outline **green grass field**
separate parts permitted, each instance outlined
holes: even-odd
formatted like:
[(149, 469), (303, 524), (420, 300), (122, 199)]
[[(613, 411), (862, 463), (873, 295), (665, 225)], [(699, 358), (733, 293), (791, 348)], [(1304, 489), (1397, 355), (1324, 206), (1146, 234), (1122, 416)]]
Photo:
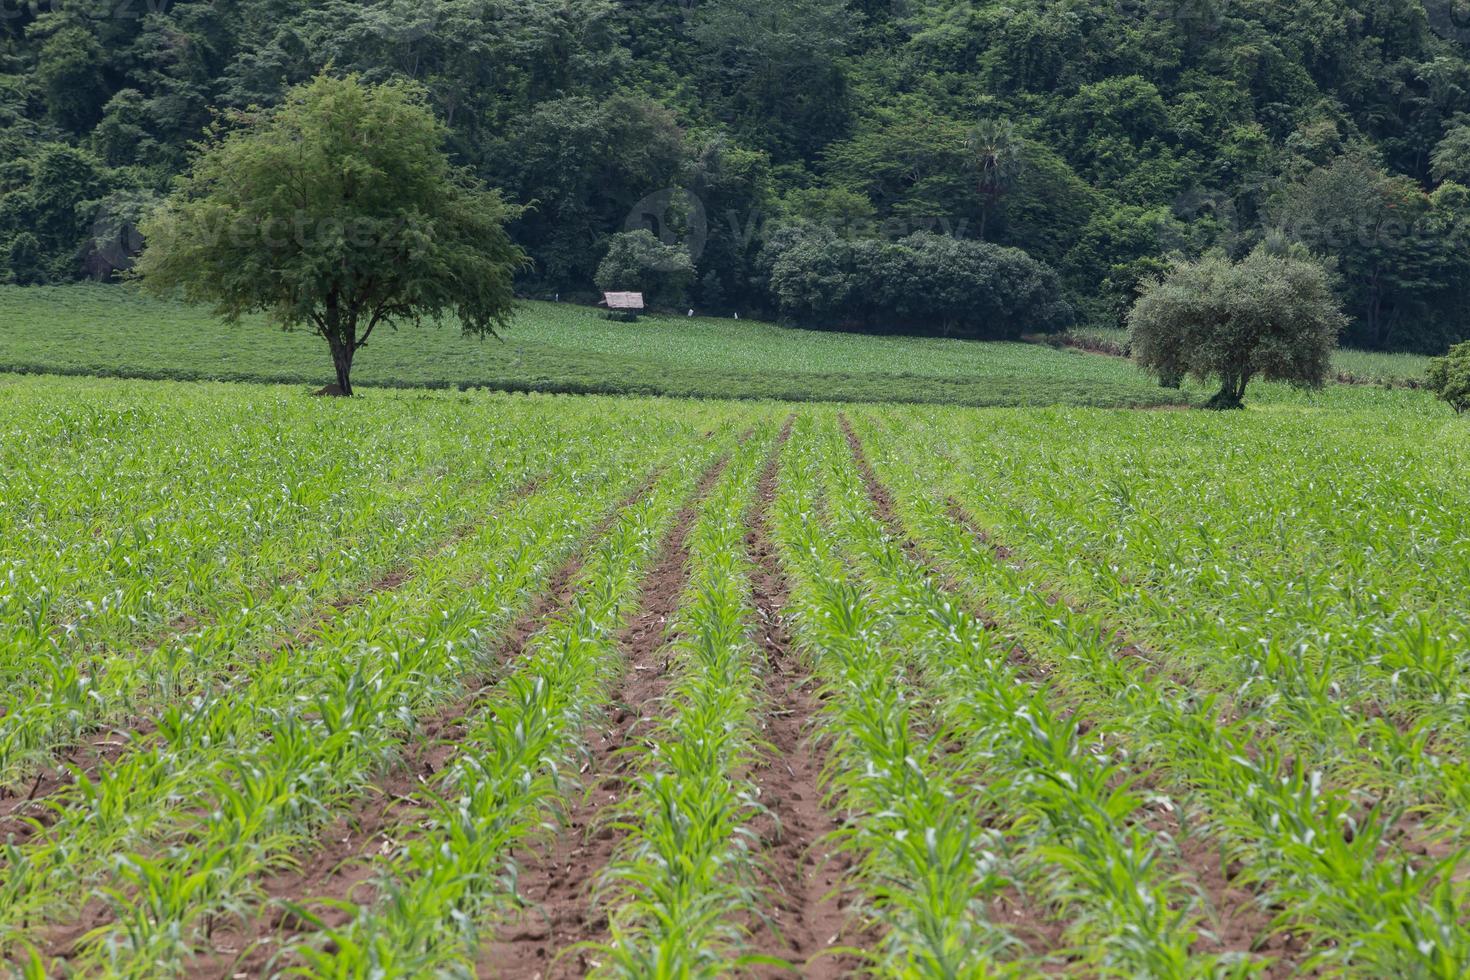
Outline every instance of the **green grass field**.
[[(1162, 406), (1200, 401), (1201, 391), (1164, 391), (1127, 362), (1041, 345), (862, 336), (791, 329), (751, 320), (650, 317), (632, 325), (606, 321), (596, 309), (534, 302), (524, 304), (502, 340), (466, 340), (451, 326), (379, 334), (358, 355), (353, 382), (366, 386), (487, 388), (496, 390), (819, 401), (944, 403), (974, 406), (1067, 405), (1137, 407)], [(283, 333), (254, 318), (231, 328), (198, 308), (155, 301), (114, 286), (0, 287), (0, 371), (156, 379), (268, 382), (321, 386), (331, 379), (325, 344), (307, 332)], [(1305, 396), (1260, 385), (1251, 395), (1256, 402), (1298, 402)]]

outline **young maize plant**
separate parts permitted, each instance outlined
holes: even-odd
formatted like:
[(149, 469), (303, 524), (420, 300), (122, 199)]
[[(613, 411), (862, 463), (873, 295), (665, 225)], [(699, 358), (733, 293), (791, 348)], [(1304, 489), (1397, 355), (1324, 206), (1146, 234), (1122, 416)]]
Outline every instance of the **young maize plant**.
[(871, 951), (874, 969), (881, 974), (911, 977), (989, 977), (1008, 970), (999, 957), (1017, 941), (987, 917), (987, 908), (1004, 883), (998, 872), (995, 835), (985, 831), (961, 784), (962, 774), (945, 754), (941, 736), (920, 731), (921, 704), (904, 681), (904, 650), (893, 639), (892, 625), (871, 590), (850, 574), (833, 547), (830, 531), (818, 515), (821, 468), (809, 445), (810, 426), (802, 419), (784, 453), (782, 479), (771, 523), (791, 591), (796, 638), (821, 685), (824, 707), (821, 732), (830, 758), (830, 803), (847, 817), (842, 843), (857, 860), (856, 876), (871, 916), (884, 932), (879, 949)]
[[(1259, 714), (1283, 748), (1313, 757), (1328, 775), (1343, 774), (1380, 798), (1451, 815), (1470, 804), (1470, 595), (1462, 570), (1468, 557), (1463, 481), (1414, 449), (1395, 419), (1371, 442), (1335, 431), (1341, 422), (1325, 420), (1310, 431), (1255, 417), (1246, 436), (1231, 426), (1209, 435), (1229, 452), (1200, 452), (1200, 434), (1171, 420), (1119, 421), (1079, 431), (1074, 445), (1044, 459), (1020, 447), (1035, 434), (1029, 423), (1016, 435), (1009, 428), (947, 446), (932, 423), (921, 426), (942, 457), (968, 461), (950, 482), (956, 495), (973, 504), (981, 520), (1050, 574), (1063, 592), (1084, 598), (1148, 647), (1171, 650), (1171, 665), (1195, 685), (1228, 692), (1239, 710)], [(1256, 452), (1257, 444), (1300, 447), (1305, 451)]]
[[(327, 624), (320, 641), (290, 655), (260, 660), (237, 687), (208, 690), (189, 710), (173, 705), (159, 717), (157, 741), (104, 769), (96, 781), (82, 780), (76, 793), (59, 801), (60, 819), (33, 857), (31, 871), (62, 887), (35, 887), (32, 902), (63, 902), (113, 862), (153, 860), (148, 851), (133, 851), (156, 840), (170, 843), (179, 863), (187, 863), (219, 834), (239, 835), (238, 843), (255, 851), (240, 860), (284, 853), (296, 841), (290, 834), (274, 842), (260, 840), (253, 822), (264, 815), (267, 826), (312, 825), (330, 812), (334, 795), (346, 803), (372, 767), (383, 762), (362, 750), (393, 751), (395, 741), (392, 727), (364, 746), (359, 726), (403, 725), (409, 701), (396, 711), (363, 712), (380, 698), (443, 698), (452, 695), (457, 674), (471, 670), (464, 608), (435, 612), (428, 602), (434, 591), (416, 594), (424, 610), (416, 622), (404, 619), (414, 608), (408, 590), (376, 598), (338, 624)], [(414, 584), (444, 593), (495, 551), (483, 552), (470, 540), (458, 575), (444, 575), (438, 566)], [(516, 564), (502, 581), (508, 602), (546, 573), (555, 553), (544, 560)], [(517, 552), (533, 555), (536, 538), (512, 524), (499, 552), (512, 560)], [(194, 799), (216, 800), (217, 809), (201, 822), (185, 804)], [(447, 657), (465, 661), (454, 671), (422, 670)], [(178, 955), (187, 955), (193, 930), (180, 930)], [(95, 819), (99, 812), (118, 814), (121, 825)], [(205, 906), (193, 912), (201, 920), (221, 913)], [(532, 519), (556, 513), (540, 507), (527, 508)], [(159, 920), (159, 931), (167, 936), (176, 919)], [(386, 658), (388, 686), (374, 661)], [(261, 730), (270, 734), (264, 745), (253, 735)], [(145, 812), (152, 818), (141, 825), (134, 818)], [(408, 625), (416, 632), (388, 633)]]
[(1275, 928), (1302, 934), (1314, 947), (1305, 965), (1375, 976), (1453, 977), (1470, 970), (1470, 928), (1462, 914), (1470, 899), (1470, 883), (1464, 876), (1465, 852), (1456, 850), (1443, 859), (1419, 858), (1389, 833), (1393, 815), (1363, 805), (1351, 790), (1331, 785), (1300, 756), (1289, 758), (1279, 745), (1260, 738), (1247, 719), (1229, 723), (1218, 712), (1215, 697), (1187, 692), (1122, 652), (1124, 644), (1092, 613), (1049, 601), (1036, 570), (1003, 558), (953, 519), (944, 500), (946, 479), (932, 472), (920, 445), (906, 438), (884, 442), (871, 456), (880, 461), (880, 476), (894, 489), (899, 513), (912, 534), (977, 597), (1001, 616), (1032, 653), (1047, 660), (1052, 682), (1081, 699), (1080, 712), (1109, 730), (1132, 732), (1141, 757), (1206, 816), (1206, 830), (1242, 869), (1240, 881), (1256, 885), (1262, 906), (1278, 910)]
[(638, 978), (716, 977), (757, 965), (744, 941), (752, 911), (764, 904), (752, 853), (760, 846), (750, 823), (759, 810), (756, 790), (747, 775), (760, 755), (758, 722), (760, 671), (749, 612), (750, 587), (744, 541), (755, 481), (774, 432), (769, 425), (762, 436), (749, 438), (731, 459), (721, 484), (710, 494), (688, 536), (689, 578), (681, 606), (668, 628), (673, 637), (669, 653), (674, 675), (663, 718), (649, 733), (639, 752), (634, 792), (616, 824), (628, 835), (605, 873), (611, 939), (596, 951), (602, 974)]
[[(1463, 678), (1464, 642), (1456, 631), (1464, 613), (1433, 606), (1396, 605), (1386, 598), (1395, 588), (1376, 584), (1351, 590), (1378, 597), (1372, 605), (1337, 598), (1344, 586), (1330, 577), (1296, 597), (1270, 583), (1295, 581), (1296, 572), (1260, 564), (1243, 575), (1228, 566), (1240, 564), (1245, 548), (1212, 546), (1212, 567), (1226, 572), (1209, 578), (1226, 584), (1201, 589), (1193, 575), (1187, 590), (1175, 582), (1191, 564), (1176, 545), (1154, 564), (1128, 568), (1129, 554), (1148, 554), (1148, 547), (1135, 543), (1122, 553), (1100, 555), (1088, 565), (1091, 588), (1073, 582), (1063, 589), (1087, 596), (1087, 604), (1151, 648), (1171, 650), (1171, 672), (1189, 687), (1228, 693), (1232, 712), (1252, 718), (1256, 730), (1290, 755), (1308, 755), (1331, 782), (1350, 784), (1389, 809), (1408, 808), (1441, 833), (1466, 842), (1465, 827), (1454, 817), (1470, 803), (1470, 728), (1465, 723), (1470, 693), (1456, 691)], [(901, 438), (928, 441), (955, 494), (975, 503), (987, 522), (1013, 529), (1015, 518), (993, 503), (1009, 491), (957, 475), (951, 452), (922, 433), (905, 433)], [(1046, 526), (1084, 552), (1090, 547), (1077, 533), (1075, 518), (1027, 511), (1031, 523), (1015, 533), (1032, 558), (1033, 526)], [(1133, 518), (1118, 521), (1148, 526), (1150, 538), (1163, 538), (1176, 521), (1155, 521), (1152, 509), (1172, 507), (1172, 495), (1154, 505), (1131, 491)], [(1381, 549), (1373, 540), (1347, 540), (1358, 567)], [(1052, 578), (1065, 578), (1064, 563), (1044, 547), (1037, 565)], [(1309, 531), (1318, 519), (1315, 510), (1292, 518)], [(978, 470), (986, 454), (962, 449)], [(1282, 607), (1293, 611), (1289, 629), (1278, 615)], [(1400, 695), (1382, 694), (1388, 676)], [(1420, 489), (1412, 484), (1400, 493), (1419, 499)], [(1198, 525), (1198, 536), (1207, 542), (1215, 534)], [(1079, 564), (1074, 556), (1064, 562), (1069, 569)], [(1452, 578), (1446, 589), (1462, 588)]]
[[(417, 483), (432, 489), (426, 470), (441, 471), (452, 461), (447, 419), (430, 414), (415, 431), (412, 413), (393, 410), (358, 432), (333, 434), (327, 423), (257, 398), (235, 405), (231, 400), (190, 398), (154, 404), (67, 404), (36, 431), (19, 432), (6, 448), (33, 453), (29, 482), (42, 505), (16, 512), (0, 547), (3, 558), (29, 558), (27, 573), (49, 603), (49, 614), (39, 618), (42, 632), (56, 641), (83, 648), (101, 643), (145, 639), (147, 629), (165, 626), (228, 589), (248, 596), (253, 577), (298, 572), (299, 544), (329, 547), (332, 539), (312, 537), (313, 524), (327, 523), (335, 533), (359, 507), (383, 498), (390, 502)], [(16, 610), (25, 608), (30, 595), (20, 590), (10, 596)], [(49, 551), (60, 561), (37, 560)], [(6, 489), (24, 493), (25, 484)]]
[[(344, 597), (463, 527), (525, 479), (530, 460), (538, 454), (543, 466), (576, 430), (520, 417), (470, 441), (443, 431), (431, 415), (420, 424), (436, 438), (401, 439), (369, 444), (343, 457), (360, 465), (336, 464), (317, 486), (306, 472), (261, 474), (263, 479), (291, 481), (258, 487), (242, 479), (233, 489), (248, 496), (231, 504), (258, 533), (255, 541), (239, 526), (233, 530), (257, 556), (246, 567), (231, 568), (225, 544), (200, 546), (208, 557), (196, 566), (208, 572), (209, 581), (193, 586), (194, 572), (181, 578), (193, 591), (188, 600), (168, 598), (169, 585), (178, 586), (170, 564), (143, 560), (119, 582), (146, 588), (160, 608), (176, 610), (167, 621), (186, 625), (145, 639), (138, 636), (134, 606), (103, 596), (99, 610), (82, 617), (82, 625), (63, 633), (42, 619), (44, 629), (0, 633), (7, 708), (0, 720), (0, 784), (23, 778), (56, 749), (106, 726), (122, 726), (149, 707), (190, 695), (204, 679), (229, 666), (238, 651), (290, 633)], [(507, 458), (511, 464), (494, 468), (460, 467), (476, 479), (436, 473), (461, 453), (470, 459)], [(414, 460), (407, 487), (384, 493), (401, 459)], [(201, 508), (199, 495), (181, 494), (168, 508), (188, 515)], [(303, 459), (307, 471), (318, 458), (307, 450), (288, 457), (287, 466)], [(23, 588), (0, 597), (0, 617), (6, 602), (25, 603)], [(180, 538), (188, 547), (175, 550), (180, 560), (191, 559), (197, 539)], [(312, 505), (298, 502), (297, 487), (314, 486)], [(135, 455), (156, 459), (157, 446)], [(253, 461), (257, 454), (242, 451), (238, 458)], [(132, 557), (124, 555), (123, 568), (133, 567)], [(70, 588), (87, 588), (75, 579)]]
[[(147, 750), (132, 753), (60, 804), (61, 818), (38, 846), (24, 850), (6, 872), (48, 876), (50, 888), (33, 888), (23, 914), (35, 905), (55, 904), (113, 864), (123, 881), (107, 890), (118, 919), (87, 937), (85, 959), (106, 963), (112, 972), (148, 975), (188, 957), (221, 916), (244, 916), (258, 899), (259, 878), (290, 863), (292, 853), (332, 816), (359, 801), (372, 776), (394, 761), (416, 717), (456, 696), (487, 652), (488, 641), (522, 608), (601, 510), (626, 491), (627, 478), (608, 477), (639, 449), (634, 443), (597, 465), (576, 465), (580, 477), (554, 483), (547, 492), (520, 502), (518, 520), (486, 525), (453, 548), (427, 560), (407, 586), (375, 594), (334, 623), (324, 625), (311, 646), (249, 664), (231, 684), (207, 691), (189, 707), (170, 706), (158, 720), (158, 739)], [(128, 792), (122, 827), (93, 820), (98, 808), (119, 806), (103, 793)], [(137, 893), (153, 884), (189, 882), (198, 887), (142, 901)], [(151, 803), (136, 792), (139, 785), (155, 790)], [(140, 828), (132, 818), (151, 809), (148, 822)], [(207, 855), (211, 872), (198, 870)]]
[(1054, 711), (1045, 694), (1023, 681), (1008, 662), (1008, 649), (910, 556), (882, 523), (841, 433), (832, 425), (822, 435), (823, 467), (831, 530), (876, 599), (890, 609), (894, 630), (914, 659), (920, 686), (946, 739), (960, 748), (974, 805), (1008, 830), (1004, 844), (1013, 857), (1018, 889), (1038, 895), (1065, 922), (1076, 958), (1089, 969), (1110, 975), (1166, 977), (1215, 976), (1251, 968), (1246, 957), (1222, 958), (1194, 952), (1199, 915), (1149, 832), (1136, 826), (1146, 795), (1133, 787), (1138, 778), (1097, 735), (1084, 739), (1075, 718)]
[(421, 810), (394, 835), (404, 846), (380, 862), (376, 893), (343, 928), (322, 928), (322, 944), (299, 949), (301, 975), (324, 977), (412, 976), (472, 970), (486, 924), (516, 901), (514, 847), (531, 845), (554, 828), (554, 817), (575, 785), (576, 758), (586, 750), (583, 739), (593, 715), (605, 705), (610, 687), (622, 669), (616, 638), (619, 627), (636, 609), (642, 575), (650, 566), (681, 503), (690, 497), (699, 475), (730, 449), (728, 432), (713, 444), (683, 449), (648, 495), (630, 507), (588, 558), (576, 581), (572, 605), (535, 635), (526, 653), (469, 718), (455, 758), (422, 794)]
[[(330, 609), (329, 599), (366, 586), (364, 574), (383, 574), (437, 537), (447, 536), (458, 521), (455, 508), (426, 501), (430, 506), (401, 525), (404, 514), (391, 511), (378, 516), (380, 534), (368, 549), (335, 551), (317, 568), (320, 575), (329, 576), (335, 588), (317, 589), (314, 581), (276, 581), (256, 595), (237, 598), (236, 604), (208, 613), (185, 634), (166, 636), (143, 649), (98, 647), (96, 654), (80, 650), (63, 660), (53, 660), (40, 650), (27, 666), (34, 684), (15, 690), (10, 711), (0, 723), (0, 763), (13, 781), (21, 779), (60, 748), (106, 726), (124, 726), (142, 708), (187, 696), (213, 675), (230, 666), (240, 649), (255, 647)], [(497, 482), (460, 494), (455, 503), (484, 508), (509, 488)]]

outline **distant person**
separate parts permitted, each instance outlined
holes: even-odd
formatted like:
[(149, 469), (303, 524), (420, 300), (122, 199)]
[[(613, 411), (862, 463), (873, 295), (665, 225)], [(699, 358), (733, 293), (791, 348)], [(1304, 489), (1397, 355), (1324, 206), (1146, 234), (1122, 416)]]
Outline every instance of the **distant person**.
[(740, 317), (738, 311), (734, 313), (734, 319), (739, 321)]

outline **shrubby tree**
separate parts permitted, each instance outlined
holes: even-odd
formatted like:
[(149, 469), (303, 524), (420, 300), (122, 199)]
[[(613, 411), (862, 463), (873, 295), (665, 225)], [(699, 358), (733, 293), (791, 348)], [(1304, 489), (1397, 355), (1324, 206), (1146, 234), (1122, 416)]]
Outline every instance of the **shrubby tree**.
[(1026, 332), (1047, 333), (1067, 328), (1073, 312), (1061, 298), (1061, 286), (1053, 270), (1017, 249), (918, 232), (895, 242), (872, 239), (851, 240), (817, 234), (793, 235), (781, 240), (781, 251), (771, 261), (771, 284), (784, 315), (802, 323), (820, 327), (855, 327), (868, 330), (982, 339), (1014, 338)]
[(1070, 277), (1069, 285), (1091, 320), (1114, 328), (1120, 325), (1137, 294), (1142, 280), (1163, 270), (1166, 255), (1184, 239), (1182, 224), (1165, 208), (1146, 209), (1127, 205), (1109, 209), (1099, 209), (1085, 227), (1079, 229), (1065, 261)]
[(662, 241), (649, 230), (641, 228), (611, 236), (606, 254), (598, 267), (595, 279), (597, 286), (604, 291), (631, 291), (644, 293), (646, 305), (667, 307), (682, 304), (694, 275), (695, 269), (688, 249), (679, 244), (669, 244)]
[(1453, 346), (1445, 356), (1432, 359), (1429, 363), (1427, 374), (1428, 387), (1439, 398), (1451, 406), (1458, 415), (1470, 410), (1470, 340)]
[(17, 285), (34, 285), (46, 282), (48, 277), (44, 265), (41, 246), (35, 236), (29, 232), (21, 232), (11, 239), (6, 246), (5, 251), (6, 266), (8, 270), (4, 281)]
[(406, 81), (371, 87), (355, 76), (322, 76), (291, 91), (279, 109), (234, 115), (235, 129), (216, 131), (166, 203), (141, 224), (146, 244), (134, 270), (147, 291), (207, 303), (229, 321), (260, 311), (285, 328), (307, 327), (327, 341), (335, 368), (337, 393), (350, 396), (352, 359), (380, 326), (415, 325), (454, 314), (466, 335), (492, 335), (507, 322), (513, 303), (512, 278), (524, 259), (503, 228), (517, 210), (449, 163), (441, 149), (445, 131), (427, 107), (422, 89)]
[(36, 77), (51, 118), (59, 124), (75, 132), (86, 132), (97, 120), (106, 91), (103, 69), (106, 54), (87, 28), (72, 23), (55, 31), (42, 44), (37, 58)]
[(91, 153), (60, 142), (48, 142), (32, 148), (30, 155), (15, 162), (14, 177), (18, 186), (7, 192), (0, 188), (0, 249), (15, 236), (26, 235), (28, 240), (12, 252), (23, 265), (11, 265), (11, 277), (18, 282), (54, 282), (81, 276), (83, 269), (82, 257), (96, 209), (95, 202), (109, 192), (109, 175)]
[(1307, 387), (1320, 387), (1326, 380), (1339, 333), (1346, 324), (1326, 270), (1299, 248), (1283, 252), (1263, 244), (1237, 264), (1217, 252), (1194, 262), (1180, 262), (1167, 276), (1148, 281), (1128, 317), (1131, 350), (1139, 365), (1166, 381), (1189, 375), (1206, 382), (1217, 380), (1221, 387), (1207, 405), (1217, 409), (1241, 408), (1247, 385), (1256, 377)]
[(1470, 186), (1470, 125), (1461, 124), (1451, 129), (1436, 146), (1431, 159), (1431, 173), (1436, 182), (1453, 181)]
[(765, 153), (745, 148), (723, 134), (691, 133), (685, 142), (693, 157), (684, 186), (701, 203), (705, 218), (701, 237), (703, 245), (698, 257), (701, 273), (695, 299), (706, 306), (722, 306), (732, 299), (743, 309), (759, 306), (764, 283), (759, 281), (753, 268), (760, 246), (759, 235), (773, 196), (769, 158)]

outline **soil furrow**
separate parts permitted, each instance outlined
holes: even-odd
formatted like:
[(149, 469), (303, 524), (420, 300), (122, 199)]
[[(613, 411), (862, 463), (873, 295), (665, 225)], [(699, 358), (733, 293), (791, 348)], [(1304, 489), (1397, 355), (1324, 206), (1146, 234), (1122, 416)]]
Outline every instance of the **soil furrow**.
[(523, 909), (520, 916), (502, 925), (495, 940), (483, 950), (478, 969), (481, 976), (585, 976), (592, 964), (581, 946), (608, 938), (607, 912), (598, 905), (597, 886), (625, 835), (610, 825), (606, 816), (624, 804), (636, 778), (636, 758), (628, 750), (655, 725), (654, 715), (671, 681), (667, 626), (681, 602), (689, 577), (688, 535), (698, 517), (698, 507), (717, 483), (731, 458), (726, 454), (707, 470), (662, 543), (658, 560), (641, 585), (638, 611), (617, 638), (627, 664), (599, 728), (587, 736), (589, 756), (583, 769), (587, 792), (570, 802), (562, 829), (548, 851), (527, 850), (517, 856), (520, 866), (517, 882)]
[[(794, 416), (788, 418), (759, 479), (757, 502), (750, 515), (745, 547), (754, 567), (751, 578), (757, 637), (763, 658), (769, 755), (750, 775), (769, 814), (756, 823), (763, 849), (762, 865), (772, 879), (773, 907), (768, 920), (753, 923), (754, 951), (791, 961), (801, 976), (822, 978), (852, 975), (862, 964), (848, 955), (823, 955), (846, 942), (866, 943), (846, 933), (850, 924), (843, 889), (848, 858), (831, 852), (829, 843), (839, 824), (823, 805), (822, 761), (810, 740), (821, 706), (810, 690), (813, 678), (799, 665), (785, 615), (790, 593), (769, 533), (769, 513), (776, 496), (781, 450), (790, 437)], [(789, 971), (763, 967), (761, 975), (789, 975)]]

